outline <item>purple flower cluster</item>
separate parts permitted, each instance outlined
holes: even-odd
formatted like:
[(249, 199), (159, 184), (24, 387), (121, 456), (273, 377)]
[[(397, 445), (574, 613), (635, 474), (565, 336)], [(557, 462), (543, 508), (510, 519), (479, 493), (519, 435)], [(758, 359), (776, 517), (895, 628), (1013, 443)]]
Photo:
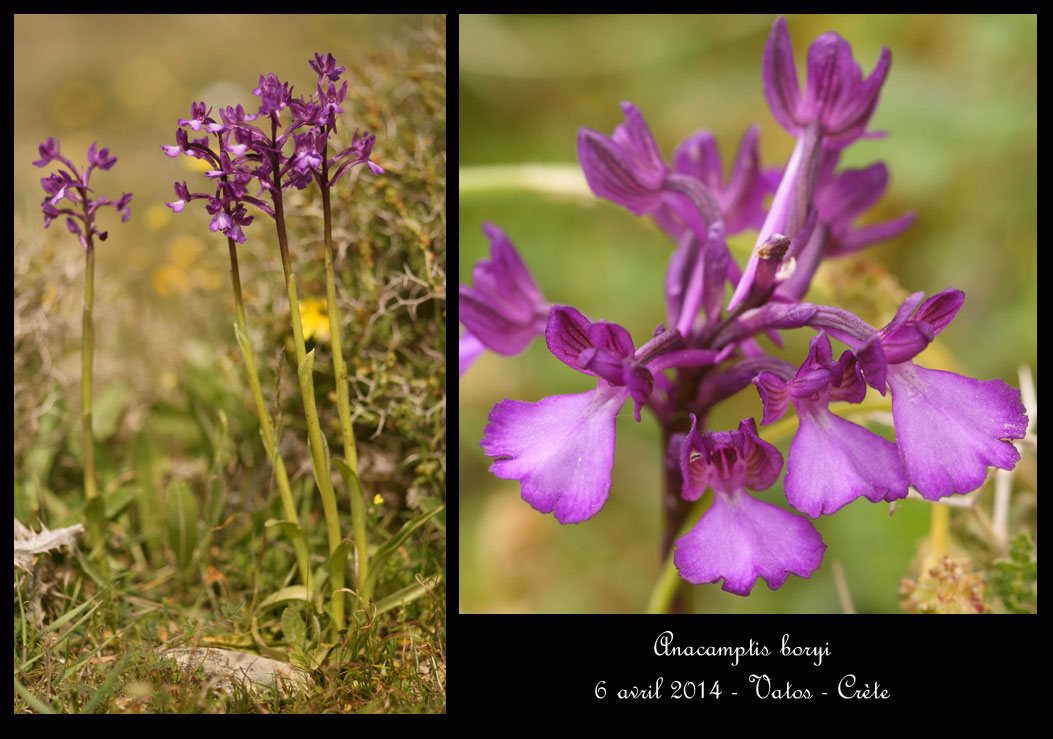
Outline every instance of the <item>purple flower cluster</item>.
[[(782, 171), (761, 170), (755, 126), (746, 131), (726, 182), (713, 135), (702, 130), (685, 140), (667, 162), (635, 105), (622, 103), (625, 121), (609, 136), (584, 128), (578, 134), (578, 157), (592, 191), (638, 215), (650, 215), (675, 243), (665, 279), (666, 319), (639, 349), (619, 324), (591, 320), (573, 307), (547, 303), (503, 230), (486, 223), (493, 258), (475, 266), (474, 286), (460, 285), (461, 375), (485, 348), (513, 356), (540, 333), (558, 360), (598, 379), (595, 390), (530, 402), (503, 400), (493, 407), (481, 444), (497, 477), (519, 481), (527, 503), (565, 524), (582, 522), (601, 510), (610, 490), (617, 414), (631, 397), (637, 422), (642, 408), (650, 409), (662, 425), (667, 464), (684, 500), (696, 500), (710, 487), (714, 502), (694, 528), (675, 542), (674, 562), (683, 578), (694, 584), (723, 582), (723, 590), (747, 596), (759, 576), (774, 590), (792, 573), (806, 578), (819, 567), (826, 545), (809, 519), (752, 497), (746, 490), (765, 490), (777, 480), (784, 464), (780, 452), (758, 436), (754, 419), (745, 419), (732, 431), (702, 431), (711, 406), (752, 385), (763, 400), (765, 425), (779, 419), (792, 403), (799, 423), (786, 460), (785, 492), (789, 505), (813, 518), (834, 513), (859, 497), (875, 502), (902, 500), (911, 486), (927, 500), (970, 492), (982, 484), (990, 466), (1011, 470), (1020, 457), (1010, 440), (1023, 438), (1027, 422), (1019, 392), (1000, 380), (983, 381), (918, 366), (913, 360), (952, 320), (966, 298), (960, 290), (910, 295), (885, 327), (876, 329), (843, 308), (802, 302), (821, 259), (848, 254), (903, 232), (915, 219), (909, 213), (886, 223), (857, 228), (853, 221), (881, 197), (889, 180), (884, 164), (835, 172), (841, 150), (865, 136), (890, 66), (890, 51), (883, 49), (875, 69), (865, 79), (848, 43), (836, 33), (822, 34), (808, 49), (806, 88), (800, 91), (785, 19), (776, 19), (763, 55), (763, 86), (773, 117), (797, 142)], [(830, 411), (829, 402), (861, 403), (869, 387), (891, 396), (895, 443)], [(754, 337), (763, 333), (781, 346), (779, 331), (806, 327), (815, 331), (807, 357), (798, 365), (768, 355)], [(757, 242), (744, 269), (733, 261), (725, 237), (748, 228), (758, 230)], [(847, 346), (835, 360), (831, 338)], [(723, 302), (727, 283), (734, 290), (728, 305)], [(767, 212), (762, 203), (773, 192)]]
[[(253, 217), (246, 212), (245, 204), (251, 204), (274, 218), (276, 210), (258, 197), (269, 191), (273, 200), (289, 187), (304, 189), (314, 180), (330, 188), (353, 166), (364, 162), (377, 176), (385, 171), (370, 158), (376, 137), (366, 132), (360, 137), (357, 128), (350, 146), (332, 157), (328, 156), (328, 143), (347, 93), (347, 81), (337, 90), (335, 83), (346, 68), (337, 66), (333, 56), (316, 54), (309, 64), (318, 76), (317, 89), (310, 99), (292, 98), (292, 88), (272, 74), (261, 76), (253, 94), (261, 98), (257, 114), (246, 113), (241, 105), (220, 109), (218, 122), (204, 102), (192, 103), (190, 119), (179, 119), (175, 145), (161, 146), (169, 157), (184, 155), (204, 160), (212, 167), (205, 176), (216, 181), (215, 193), (191, 193), (185, 182), (175, 184), (176, 200), (167, 204), (178, 214), (190, 200), (206, 199), (206, 210), (213, 217), (209, 228), (214, 232), (221, 231), (239, 244), (245, 241), (242, 227), (251, 224)], [(191, 139), (185, 128), (204, 133), (204, 137)], [(287, 108), (292, 120), (283, 125), (280, 114)], [(284, 150), (291, 139), (295, 148), (290, 155)], [(216, 137), (216, 148), (210, 146), (210, 133)], [(260, 188), (254, 195), (248, 192), (256, 184)]]
[[(68, 229), (77, 236), (86, 251), (92, 248), (94, 235), (104, 242), (108, 234), (95, 226), (95, 214), (102, 206), (112, 206), (122, 214), (122, 223), (130, 219), (130, 201), (133, 193), (124, 193), (118, 201), (103, 197), (93, 200), (89, 194), (94, 191), (88, 186), (93, 169), (109, 170), (117, 161), (116, 157), (110, 157), (108, 148), (97, 149), (97, 143), (92, 143), (88, 151), (88, 165), (82, 176), (75, 165), (61, 154), (58, 140), (50, 138), (38, 147), (41, 158), (33, 163), (37, 167), (44, 167), (57, 160), (67, 167), (40, 180), (46, 195), (42, 205), (45, 229), (58, 216), (65, 215)], [(64, 198), (79, 207), (80, 211), (67, 207), (58, 209), (57, 204)]]

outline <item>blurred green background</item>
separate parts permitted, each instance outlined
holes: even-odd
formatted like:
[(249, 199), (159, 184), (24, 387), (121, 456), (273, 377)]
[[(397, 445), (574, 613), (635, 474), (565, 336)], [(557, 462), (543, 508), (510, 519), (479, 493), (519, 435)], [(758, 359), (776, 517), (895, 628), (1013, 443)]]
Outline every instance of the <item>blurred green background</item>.
[[(858, 141), (843, 154), (840, 167), (862, 167), (883, 160), (892, 174), (884, 198), (860, 223), (879, 222), (913, 209), (918, 221), (898, 239), (869, 248), (860, 258), (840, 260), (819, 276), (808, 299), (837, 301), (882, 326), (904, 294), (958, 287), (967, 293), (966, 305), (920, 363), (1017, 384), (1017, 366), (1036, 363), (1037, 19), (1033, 16), (851, 16), (788, 16), (800, 82), (810, 41), (830, 29), (846, 38), (866, 76), (885, 45), (892, 51), (892, 65), (869, 129), (889, 132), (885, 139)], [(726, 169), (748, 124), (759, 122), (762, 165), (783, 166), (795, 142), (770, 117), (762, 90), (761, 59), (774, 16), (534, 16), (461, 16), (460, 21), (460, 167), (534, 163), (576, 164), (576, 134), (581, 125), (609, 134), (621, 120), (620, 100), (639, 106), (666, 157), (681, 140), (703, 127), (716, 133)], [(582, 526), (563, 526), (521, 501), (518, 482), (494, 479), (478, 444), (491, 406), (503, 398), (527, 399), (588, 390), (596, 382), (554, 360), (540, 338), (519, 358), (483, 355), (460, 383), (461, 610), (465, 611), (632, 612), (643, 610), (658, 568), (660, 458), (657, 425), (649, 415), (636, 425), (627, 411), (619, 422), (611, 498), (600, 514)], [(641, 342), (665, 316), (661, 285), (671, 245), (653, 223), (599, 199), (482, 186), (460, 194), (460, 282), (470, 282), (472, 265), (490, 252), (479, 226), (492, 220), (508, 232), (549, 300), (573, 304), (593, 318), (620, 322)], [(897, 586), (929, 525), (927, 504), (907, 502), (890, 519), (887, 506), (859, 501), (815, 523), (829, 546), (822, 568), (808, 580), (792, 577), (774, 593), (759, 580), (750, 598), (738, 598), (710, 585), (694, 588), (694, 606), (702, 612), (819, 612), (840, 610), (831, 572), (840, 563), (859, 612), (897, 611)], [(717, 409), (711, 427), (730, 428), (745, 415), (761, 416), (756, 393), (744, 393)], [(781, 355), (799, 362), (811, 332), (791, 332)], [(731, 238), (732, 251), (742, 265), (753, 243), (754, 231)], [(778, 485), (760, 497), (780, 500)]]

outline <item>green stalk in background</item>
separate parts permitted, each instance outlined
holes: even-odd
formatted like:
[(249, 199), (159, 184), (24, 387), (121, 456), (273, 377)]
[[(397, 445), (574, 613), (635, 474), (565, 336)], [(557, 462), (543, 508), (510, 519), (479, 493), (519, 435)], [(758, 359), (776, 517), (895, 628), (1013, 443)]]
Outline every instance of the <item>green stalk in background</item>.
[[(93, 328), (93, 297), (94, 253), (92, 238), (89, 234), (86, 255), (85, 288), (82, 328), (82, 378), (81, 385), (82, 407), (82, 439), (84, 470), (84, 484), (86, 499), (93, 499), (97, 494), (94, 476), (94, 453), (92, 419), (92, 390), (94, 335)], [(93, 531), (93, 537), (98, 533)]]
[(264, 446), (273, 467), (286, 519), (300, 532), (292, 537), (302, 581), (305, 585), (308, 599), (312, 598), (312, 585), (310, 575), (309, 554), (305, 537), (300, 525), (285, 466), (277, 446), (269, 415), (264, 400), (251, 346), (248, 340), (248, 334), (235, 243), (228, 235), (228, 242), (231, 264), (231, 275), (237, 318), (235, 333), (243, 354), (260, 423)]
[(326, 291), (339, 420), (343, 442), (345, 460), (350, 473), (346, 476), (349, 489), (353, 533), (357, 555), (357, 592), (360, 606), (365, 607), (372, 598), (372, 586), (367, 584), (369, 570), (368, 563), (364, 494), (358, 473), (358, 457), (350, 416), (348, 387), (349, 379), (342, 352), (341, 337), (342, 321), (336, 298), (331, 219), (330, 190), (328, 179), (328, 143), (322, 151), (322, 176), (320, 180), (324, 221)]
[(95, 478), (93, 424), (92, 420), (92, 396), (94, 340), (93, 317), (94, 251), (93, 240), (89, 230), (86, 242), (85, 294), (82, 324), (82, 371), (81, 386), (82, 408), (82, 442), (84, 473), (85, 513), (91, 538), (91, 546), (97, 554), (100, 562), (103, 554), (102, 538), (104, 526), (105, 506), (97, 491)]

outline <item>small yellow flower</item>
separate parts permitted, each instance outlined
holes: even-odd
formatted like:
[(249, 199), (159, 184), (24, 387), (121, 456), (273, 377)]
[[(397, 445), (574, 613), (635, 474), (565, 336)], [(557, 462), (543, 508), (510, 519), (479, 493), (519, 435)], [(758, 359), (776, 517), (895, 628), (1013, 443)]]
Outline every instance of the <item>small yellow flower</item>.
[(300, 315), (305, 340), (313, 337), (316, 341), (325, 342), (330, 341), (330, 326), (325, 302), (315, 297), (300, 301)]
[(378, 505), (382, 503), (383, 501), (383, 497), (378, 493), (374, 495), (373, 503), (377, 505)]

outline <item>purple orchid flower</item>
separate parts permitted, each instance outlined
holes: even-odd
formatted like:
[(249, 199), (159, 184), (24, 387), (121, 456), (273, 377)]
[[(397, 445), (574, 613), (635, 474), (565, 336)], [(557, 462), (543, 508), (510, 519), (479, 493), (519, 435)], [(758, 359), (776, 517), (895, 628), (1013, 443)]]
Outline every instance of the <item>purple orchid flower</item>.
[[(796, 71), (785, 19), (780, 17), (775, 21), (765, 49), (763, 68), (765, 92), (773, 117), (789, 132), (797, 137), (797, 143), (784, 172), (770, 209), (760, 229), (754, 250), (728, 305), (731, 312), (756, 294), (752, 290), (758, 259), (757, 252), (772, 234), (779, 233), (793, 237), (800, 232), (810, 215), (818, 170), (818, 164), (823, 148), (841, 148), (861, 137), (874, 109), (890, 63), (890, 52), (884, 48), (875, 70), (864, 82), (859, 66), (852, 57), (851, 46), (835, 32), (822, 35), (810, 46), (808, 58), (808, 83), (803, 97), (799, 95)], [(802, 295), (799, 282), (791, 293)]]
[[(350, 146), (332, 158), (325, 157), (330, 135), (336, 128), (336, 117), (346, 96), (346, 81), (338, 90), (334, 84), (345, 68), (337, 66), (333, 56), (316, 54), (310, 65), (318, 75), (317, 101), (293, 100), (291, 87), (273, 74), (261, 75), (253, 93), (261, 99), (258, 114), (247, 113), (241, 105), (220, 108), (218, 121), (211, 117), (211, 110), (205, 102), (193, 102), (190, 119), (179, 119), (175, 145), (161, 146), (167, 156), (176, 157), (182, 154), (207, 161), (212, 167), (205, 176), (216, 181), (215, 193), (189, 193), (185, 183), (176, 184), (177, 199), (167, 205), (179, 213), (191, 199), (206, 199), (211, 217), (210, 230), (223, 233), (241, 244), (245, 238), (242, 228), (252, 223), (252, 217), (245, 214), (244, 205), (253, 205), (274, 219), (278, 205), (268, 205), (257, 196), (267, 192), (272, 200), (288, 187), (303, 189), (316, 179), (324, 188), (332, 188), (343, 174), (356, 164), (365, 163), (375, 175), (384, 174), (384, 169), (371, 159), (376, 136), (356, 130)], [(293, 122), (282, 130), (281, 113), (286, 108), (291, 109)], [(251, 122), (261, 118), (270, 120), (270, 135)], [(202, 139), (191, 140), (183, 127), (207, 133)], [(326, 165), (331, 169), (328, 182), (321, 182)], [(258, 194), (248, 192), (252, 182), (260, 187)], [(290, 155), (285, 152), (290, 139), (294, 149)], [(210, 142), (209, 134), (216, 137), (215, 149)]]
[(879, 93), (888, 73), (891, 57), (889, 50), (883, 47), (880, 57), (870, 76), (864, 81), (859, 64), (854, 60), (851, 47), (839, 34), (832, 32), (821, 35), (809, 47), (807, 67), (807, 82), (804, 94), (800, 96), (792, 47), (785, 19), (779, 16), (774, 23), (765, 50), (763, 64), (765, 94), (773, 116), (788, 133), (799, 137), (810, 124), (817, 124), (823, 132), (825, 146), (841, 148), (861, 137), (877, 103)]
[(837, 362), (833, 362), (830, 341), (823, 332), (812, 339), (808, 357), (794, 378), (787, 382), (771, 371), (762, 371), (753, 380), (763, 400), (765, 411), (763, 423), (771, 423), (782, 417), (789, 401), (793, 402), (799, 418), (799, 425), (788, 455), (785, 488), (788, 503), (813, 518), (833, 513), (859, 497), (864, 497), (873, 502), (890, 501), (906, 497), (908, 485), (907, 475), (895, 445), (866, 429), (830, 412), (827, 404), (832, 401), (862, 402), (867, 390), (853, 354), (846, 350)]
[(884, 394), (886, 382), (891, 392), (897, 444), (911, 483), (924, 498), (932, 500), (973, 491), (984, 482), (989, 466), (1012, 470), (1021, 455), (1009, 440), (1024, 438), (1028, 420), (1018, 391), (1000, 380), (981, 381), (945, 371), (923, 368), (912, 361), (954, 318), (964, 301), (964, 292), (950, 288), (922, 302), (922, 292), (908, 297), (890, 323), (861, 345), (858, 352), (867, 382)]
[(503, 230), (491, 223), (485, 223), (482, 228), (491, 243), (491, 259), (480, 261), (473, 269), (474, 286), (459, 285), (459, 304), (460, 320), (480, 344), (500, 354), (510, 356), (523, 352), (534, 336), (545, 333), (550, 308), (515, 248)]
[[(679, 173), (692, 176), (705, 184), (713, 193), (719, 205), (728, 235), (733, 235), (747, 228), (759, 228), (764, 218), (763, 199), (772, 189), (769, 180), (761, 170), (758, 146), (759, 128), (755, 125), (749, 127), (742, 137), (728, 180), (724, 181), (720, 153), (715, 137), (708, 131), (700, 131), (684, 140), (674, 152), (673, 169)], [(680, 197), (672, 200), (653, 214), (654, 219), (674, 240), (678, 240), (687, 229), (699, 232), (700, 224), (692, 224), (699, 214), (688, 199)]]
[(459, 377), (462, 377), (467, 370), (475, 361), (485, 351), (486, 347), (468, 330), (464, 330), (461, 334), (459, 342)]
[(578, 371), (598, 378), (597, 388), (587, 393), (547, 397), (536, 403), (508, 400), (498, 403), (491, 412), (481, 445), (487, 456), (498, 458), (489, 469), (499, 478), (520, 480), (524, 499), (543, 514), (553, 512), (560, 523), (578, 523), (595, 515), (606, 502), (610, 486), (615, 442), (615, 420), (628, 398), (634, 399), (636, 421), (653, 388), (655, 372), (686, 364), (699, 365), (715, 361), (715, 352), (676, 349), (680, 338), (676, 330), (662, 332), (637, 351), (627, 331), (617, 324), (591, 321), (573, 307), (557, 306), (551, 310), (546, 331), (548, 347), (556, 357)]
[(328, 78), (330, 82), (336, 82), (345, 70), (345, 67), (336, 66), (336, 61), (331, 52), (324, 57), (320, 54), (316, 53), (313, 61), (308, 62), (311, 67), (319, 76), (319, 83), (323, 79)]
[(715, 583), (723, 579), (722, 590), (740, 595), (748, 595), (759, 576), (764, 578), (770, 589), (779, 589), (791, 573), (807, 579), (819, 566), (826, 548), (819, 533), (810, 522), (770, 503), (753, 498), (746, 490), (765, 490), (773, 484), (781, 472), (782, 457), (777, 448), (759, 438), (753, 418), (743, 420), (736, 431), (698, 433), (696, 416), (691, 413), (691, 428), (680, 447), (680, 465), (683, 482), (682, 496), (687, 500), (698, 500), (708, 486), (714, 492), (712, 505), (690, 532), (674, 542), (674, 563), (683, 578), (694, 584)]
[(578, 139), (578, 156), (589, 185), (595, 194), (624, 206), (637, 215), (649, 214), (662, 204), (661, 188), (669, 167), (665, 162), (643, 117), (635, 105), (623, 101), (622, 108), (627, 123), (617, 125), (611, 138), (586, 128), (580, 129)]
[(827, 256), (840, 256), (856, 252), (872, 244), (894, 238), (916, 221), (916, 213), (907, 213), (888, 222), (855, 228), (852, 223), (879, 200), (886, 190), (889, 177), (887, 166), (879, 162), (862, 169), (848, 169), (834, 175), (833, 171), (839, 155), (839, 150), (825, 150), (821, 159), (815, 194), (815, 199), (820, 221), (828, 232), (823, 253)]
[[(42, 168), (56, 160), (66, 167), (40, 180), (46, 196), (41, 205), (46, 229), (60, 215), (66, 215), (67, 229), (77, 237), (85, 251), (92, 251), (95, 237), (104, 242), (109, 234), (96, 226), (95, 216), (99, 208), (106, 206), (113, 207), (122, 214), (122, 222), (129, 221), (131, 193), (124, 193), (118, 201), (101, 196), (93, 200), (89, 193), (94, 192), (88, 184), (94, 169), (110, 170), (117, 161), (117, 157), (111, 157), (108, 148), (99, 149), (96, 141), (91, 144), (87, 153), (88, 164), (82, 176), (76, 166), (61, 154), (59, 140), (49, 137), (39, 148), (41, 158), (32, 164)], [(60, 208), (56, 207), (62, 199), (69, 200), (76, 208)]]

